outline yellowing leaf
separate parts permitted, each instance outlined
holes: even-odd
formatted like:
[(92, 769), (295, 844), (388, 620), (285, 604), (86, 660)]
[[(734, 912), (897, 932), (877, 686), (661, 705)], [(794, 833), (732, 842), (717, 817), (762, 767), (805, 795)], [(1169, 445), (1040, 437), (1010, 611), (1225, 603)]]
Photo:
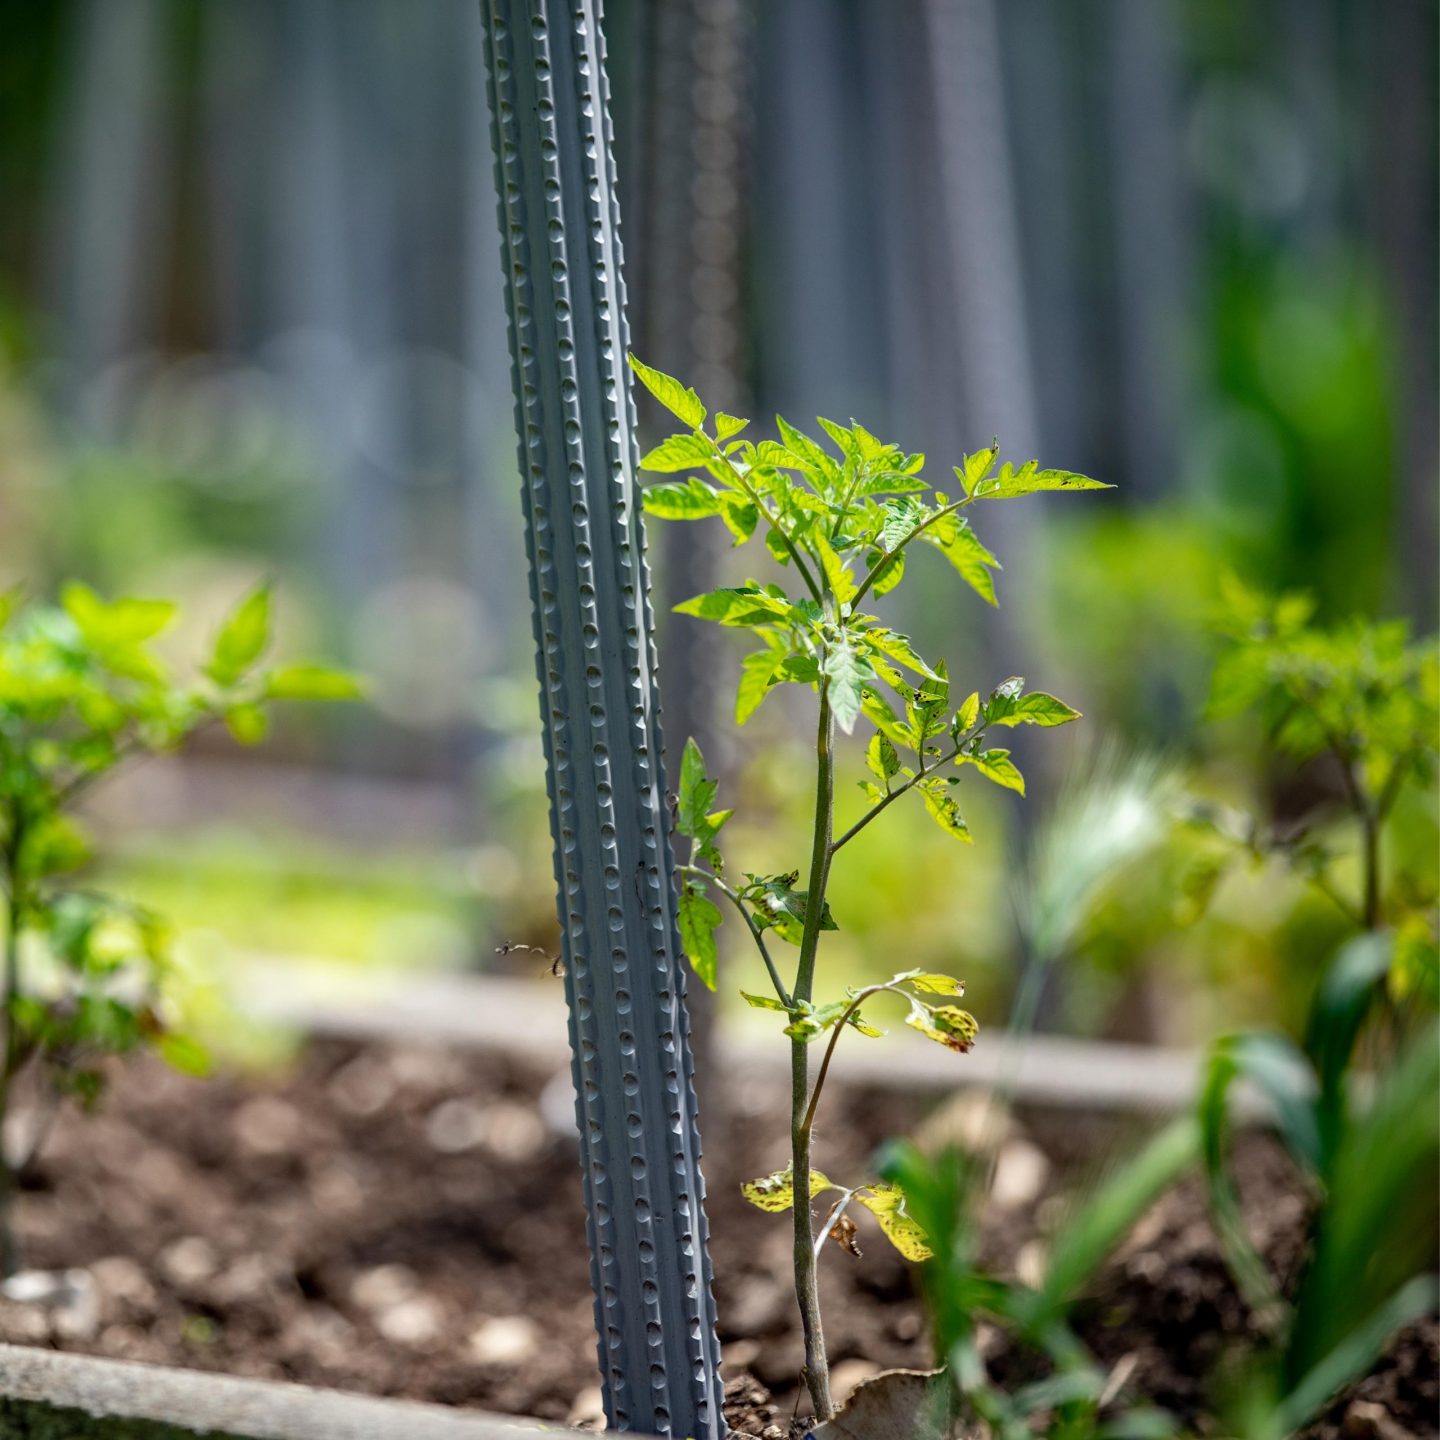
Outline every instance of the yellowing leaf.
[(916, 1001), (905, 1023), (936, 1042), (960, 1053), (970, 1051), (978, 1032), (978, 1024), (970, 1013), (957, 1006), (931, 1006)]
[(920, 972), (911, 974), (903, 978), (916, 990), (927, 993), (954, 995), (959, 996), (965, 993), (964, 983), (950, 976), (937, 973)]
[(930, 783), (926, 782), (919, 786), (927, 810), (944, 831), (952, 837), (965, 843), (973, 843), (973, 838), (955, 800), (942, 782)]
[(915, 1262), (922, 1262), (931, 1258), (932, 1254), (925, 1232), (907, 1210), (904, 1195), (898, 1186), (884, 1182), (879, 1182), (856, 1193), (855, 1198), (874, 1215), (887, 1239), (905, 1259)]
[[(744, 1198), (758, 1208), (771, 1213), (778, 1213), (791, 1209), (794, 1203), (794, 1184), (792, 1167), (788, 1166), (783, 1170), (743, 1183), (741, 1187)], [(823, 1173), (812, 1168), (810, 1172), (810, 1189), (812, 1197), (835, 1187)]]
[(876, 733), (871, 739), (867, 747), (866, 756), (867, 765), (880, 781), (886, 781), (897, 773), (899, 769), (898, 755), (892, 742), (882, 733)]

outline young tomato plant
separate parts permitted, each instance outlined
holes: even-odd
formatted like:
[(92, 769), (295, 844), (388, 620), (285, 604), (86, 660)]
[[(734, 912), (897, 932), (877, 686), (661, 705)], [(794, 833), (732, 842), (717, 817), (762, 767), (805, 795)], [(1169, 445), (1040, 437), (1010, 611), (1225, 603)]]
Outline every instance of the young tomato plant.
[[(746, 1187), (747, 1197), (767, 1211), (793, 1210), (795, 1284), (805, 1338), (805, 1375), (817, 1416), (833, 1413), (816, 1282), (817, 1253), (827, 1235), (846, 1242), (852, 1200), (872, 1212), (889, 1238), (911, 1259), (929, 1253), (899, 1189), (882, 1181), (843, 1188), (810, 1167), (813, 1123), (839, 1038), (846, 1029), (877, 1035), (862, 1009), (886, 994), (907, 1004), (906, 1023), (953, 1051), (968, 1051), (976, 1035), (976, 1020), (954, 1002), (964, 987), (952, 977), (911, 970), (820, 1003), (813, 992), (821, 937), (838, 926), (827, 899), (833, 862), (845, 847), (895, 803), (914, 793), (944, 832), (967, 844), (971, 838), (954, 790), (965, 768), (1023, 795), (1025, 782), (1007, 750), (986, 744), (989, 732), (1019, 725), (1056, 726), (1078, 718), (1078, 712), (1050, 694), (1026, 691), (1018, 676), (953, 705), (946, 669), (923, 660), (909, 640), (862, 606), (898, 587), (913, 553), (928, 547), (941, 553), (986, 603), (997, 604), (993, 573), (1000, 565), (963, 513), (978, 502), (1006, 500), (1044, 491), (1110, 488), (1072, 472), (998, 463), (995, 443), (955, 467), (959, 495), (941, 493), (922, 477), (926, 458), (880, 441), (861, 425), (819, 421), (835, 451), (777, 418), (778, 440), (739, 439), (749, 421), (720, 412), (711, 419), (693, 389), (630, 358), (641, 383), (686, 427), (646, 455), (641, 468), (661, 474), (696, 473), (646, 488), (645, 512), (666, 521), (720, 517), (739, 546), (759, 534), (773, 559), (796, 578), (793, 587), (751, 581), (688, 599), (677, 611), (749, 632), (760, 645), (743, 660), (734, 716), (743, 725), (775, 688), (789, 683), (807, 688), (816, 696), (814, 810), (807, 873), (730, 875), (716, 840), (731, 811), (714, 809), (717, 790), (692, 739), (686, 744), (679, 780), (677, 829), (692, 840), (690, 862), (680, 867), (679, 924), (689, 959), (706, 986), (716, 986), (718, 897), (739, 914), (764, 963), (774, 995), (744, 997), (753, 1005), (783, 1012), (792, 1050), (791, 1165)], [(841, 835), (834, 834), (835, 730), (850, 734), (864, 722), (867, 811)], [(824, 1189), (839, 1192), (816, 1242), (810, 1203)], [(789, 974), (782, 974), (768, 943), (770, 935), (799, 949)], [(823, 1060), (811, 1085), (808, 1047), (828, 1034)]]
[(0, 593), (0, 882), (3, 886), (3, 954), (0, 958), (0, 1135), (22, 1082), (33, 1092), (29, 1133), (17, 1147), (0, 1144), (0, 1273), (9, 1276), (18, 1266), (11, 1212), (18, 1181), (37, 1156), (55, 1111), (67, 1098), (93, 1105), (102, 1088), (104, 1057), (148, 1045), (173, 1064), (195, 1068), (204, 1062), (194, 1043), (171, 1031), (161, 1016), (161, 986), (168, 964), (169, 932), (163, 918), (144, 908), (79, 884), (73, 877), (92, 857), (86, 834), (70, 813), (81, 795), (130, 757), (172, 749), (211, 722), (223, 722), (240, 743), (257, 743), (266, 734), (269, 702), (290, 699), (344, 700), (359, 693), (355, 680), (340, 671), (312, 665), (266, 667), (261, 662), (270, 640), (271, 593), (263, 586), (244, 599), (222, 625), (199, 676), (183, 683), (173, 678), (150, 644), (176, 615), (169, 602), (126, 598), (107, 603), (85, 586), (71, 583), (57, 606), (23, 602), (18, 592)]
[(1236, 857), (1283, 856), (1362, 931), (1394, 930), (1396, 940), (1390, 986), (1397, 999), (1419, 991), (1433, 1004), (1437, 995), (1434, 872), (1428, 862), (1416, 873), (1393, 857), (1388, 867), (1382, 846), (1398, 802), (1411, 785), (1434, 791), (1440, 733), (1440, 665), (1434, 639), (1412, 642), (1405, 621), (1352, 622), (1326, 627), (1313, 621), (1313, 598), (1299, 591), (1272, 598), (1229, 578), (1224, 582), (1221, 630), (1231, 643), (1216, 665), (1209, 710), (1217, 717), (1252, 710), (1261, 715), (1271, 747), (1292, 767), (1328, 766), (1339, 781), (1339, 810), (1357, 843), (1358, 880), (1348, 879), (1345, 854), (1334, 845), (1334, 804), (1322, 803), (1300, 818), (1273, 825), (1210, 808), (1194, 817), (1220, 837), (1221, 846), (1196, 879), (1202, 900)]

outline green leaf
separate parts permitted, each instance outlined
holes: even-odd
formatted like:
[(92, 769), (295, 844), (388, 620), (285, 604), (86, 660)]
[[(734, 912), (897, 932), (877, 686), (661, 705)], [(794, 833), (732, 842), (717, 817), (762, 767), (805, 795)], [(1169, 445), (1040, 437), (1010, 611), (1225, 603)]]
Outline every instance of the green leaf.
[(906, 554), (902, 551), (886, 559), (880, 551), (872, 551), (867, 554), (867, 564), (874, 570), (875, 578), (870, 589), (877, 598), (888, 593), (896, 587), (904, 578), (906, 562)]
[(692, 736), (687, 740), (682, 755), (677, 808), (677, 828), (682, 835), (695, 839), (705, 831), (707, 818), (718, 792), (718, 781), (706, 776), (704, 759), (696, 742)]
[(653, 473), (670, 473), (705, 465), (714, 456), (709, 442), (699, 436), (679, 434), (669, 438), (653, 449), (640, 461), (640, 468)]
[(1188, 1117), (1167, 1127), (1142, 1151), (1112, 1175), (1069, 1222), (1058, 1230), (1052, 1244), (1041, 1294), (1046, 1313), (1058, 1315), (1078, 1295), (1151, 1204), (1194, 1163), (1199, 1153), (1196, 1123)]
[(862, 694), (862, 711), (878, 730), (899, 747), (912, 750), (916, 744), (916, 738), (911, 728), (897, 718), (891, 706), (873, 687), (866, 686)]
[(777, 416), (776, 423), (785, 447), (800, 464), (801, 468), (827, 483), (832, 483), (838, 478), (839, 468), (835, 461), (812, 439), (787, 422), (783, 417)]
[(884, 783), (899, 772), (899, 757), (892, 742), (882, 733), (876, 733), (871, 739), (867, 747), (866, 758), (867, 764), (873, 774)]
[(226, 619), (217, 636), (207, 672), (220, 686), (234, 685), (255, 664), (269, 642), (271, 630), (271, 589), (263, 584), (242, 600)]
[(750, 654), (744, 658), (736, 699), (735, 718), (737, 725), (744, 725), (768, 696), (777, 670), (785, 658), (782, 652), (767, 649)]
[(865, 632), (865, 639), (885, 655), (928, 679), (937, 680), (941, 678), (936, 671), (925, 662), (912, 647), (909, 637), (882, 627), (876, 626)]
[(721, 911), (708, 899), (702, 883), (688, 878), (681, 886), (677, 898), (677, 923), (684, 952), (698, 978), (712, 991), (716, 989), (718, 965), (718, 952), (713, 933), (722, 923)]
[(256, 745), (265, 739), (269, 728), (269, 717), (263, 707), (255, 703), (241, 703), (227, 708), (224, 713), (226, 727), (237, 742), (243, 745)]
[(181, 1073), (197, 1077), (207, 1076), (211, 1070), (210, 1057), (205, 1048), (195, 1038), (171, 1032), (161, 1035), (154, 1048), (164, 1062)]
[(969, 1052), (978, 1033), (978, 1024), (970, 1013), (954, 1005), (931, 1006), (915, 1000), (905, 1023), (930, 1039), (960, 1053)]
[(709, 990), (714, 991), (717, 985), (718, 953), (713, 933), (722, 923), (721, 911), (705, 895), (701, 886), (692, 880), (682, 885), (677, 904), (677, 919), (682, 943), (693, 970)]
[(887, 501), (881, 510), (883, 518), (877, 540), (880, 549), (887, 554), (893, 553), (930, 514), (928, 507), (912, 498), (902, 497)]
[(974, 728), (979, 717), (980, 707), (980, 698), (978, 693), (972, 693), (961, 705), (955, 714), (952, 724), (952, 733), (957, 739)]
[(992, 705), (987, 707), (986, 722), (992, 725), (1014, 726), (1030, 724), (1048, 728), (1064, 724), (1081, 718), (1081, 713), (1046, 692), (1033, 692), (1019, 697), (1002, 697), (998, 704), (992, 696)]
[(100, 648), (141, 644), (159, 634), (175, 617), (177, 606), (169, 601), (125, 597), (108, 603), (82, 582), (70, 581), (62, 590), (61, 605), (75, 622), (86, 640)]
[(725, 497), (697, 477), (692, 477), (685, 482), (654, 485), (642, 491), (642, 501), (645, 512), (665, 520), (691, 520), (705, 518), (723, 513), (725, 509)]
[(979, 539), (967, 521), (962, 521), (950, 536), (935, 527), (925, 532), (924, 538), (941, 550), (967, 584), (989, 604), (998, 606), (992, 570), (1001, 568), (998, 559)]
[(922, 1262), (931, 1258), (933, 1253), (928, 1243), (926, 1234), (907, 1209), (904, 1193), (898, 1186), (887, 1182), (878, 1182), (855, 1193), (855, 1199), (873, 1214), (886, 1238), (903, 1257), (913, 1262)]
[(785, 1005), (775, 997), (755, 994), (741, 990), (741, 995), (751, 1007), (789, 1013)]
[[(794, 1203), (793, 1167), (789, 1167), (741, 1184), (743, 1197), (759, 1209), (772, 1213), (779, 1213), (791, 1209)], [(836, 1186), (821, 1172), (812, 1168), (809, 1173), (811, 1198)]]
[(361, 698), (364, 694), (364, 683), (356, 676), (340, 669), (316, 664), (295, 664), (275, 668), (264, 675), (264, 697), (273, 700), (322, 701), (345, 701)]
[(816, 418), (821, 427), (836, 445), (844, 456), (857, 459), (861, 458), (858, 444), (855, 436), (849, 429), (822, 416)]
[(694, 597), (674, 607), (676, 613), (687, 614), (728, 626), (746, 627), (770, 623), (777, 619), (790, 620), (793, 608), (789, 601), (777, 598), (753, 584), (740, 587), (726, 587)]
[(631, 368), (652, 395), (686, 425), (696, 429), (703, 423), (707, 412), (695, 391), (685, 387), (677, 380), (641, 362), (631, 353), (628, 357)]
[(717, 441), (722, 443), (734, 436), (748, 426), (749, 420), (731, 415), (721, 410), (715, 413), (714, 421)]
[(826, 537), (817, 531), (814, 542), (826, 580), (837, 601), (842, 605), (852, 599), (858, 587), (852, 573), (837, 554)]
[(954, 467), (954, 472), (960, 481), (967, 496), (973, 495), (977, 485), (987, 476), (998, 458), (998, 441), (994, 439), (987, 449), (965, 456), (961, 467)]
[(1030, 460), (1017, 470), (1011, 463), (1004, 464), (993, 478), (981, 480), (966, 491), (978, 499), (998, 499), (1013, 498), (1044, 491), (1066, 491), (1099, 490), (1116, 487), (1073, 472), (1053, 469), (1040, 470), (1037, 461)]
[(966, 823), (960, 813), (958, 804), (943, 781), (930, 782), (926, 781), (918, 786), (927, 810), (939, 826), (952, 837), (965, 843), (974, 843)]
[(1023, 796), (1025, 792), (1025, 784), (1023, 776), (1010, 758), (1010, 751), (1003, 749), (990, 749), (974, 754), (960, 754), (957, 763), (973, 765), (983, 775), (998, 785), (1016, 791)]
[(759, 507), (742, 496), (727, 492), (721, 495), (721, 518), (734, 537), (737, 546), (746, 542), (752, 537), (759, 521)]
[(868, 675), (869, 668), (857, 654), (848, 635), (842, 632), (828, 648), (821, 668), (827, 679), (827, 690), (831, 710), (836, 722), (845, 733), (851, 733), (860, 712), (863, 684)]
[[(785, 876), (753, 876), (744, 893), (755, 906), (754, 919), (760, 928), (774, 928), (783, 940), (796, 945), (801, 943), (808, 902), (808, 892), (792, 888), (796, 877), (793, 873)], [(838, 928), (827, 901), (822, 910), (819, 926), (820, 931), (833, 931)]]

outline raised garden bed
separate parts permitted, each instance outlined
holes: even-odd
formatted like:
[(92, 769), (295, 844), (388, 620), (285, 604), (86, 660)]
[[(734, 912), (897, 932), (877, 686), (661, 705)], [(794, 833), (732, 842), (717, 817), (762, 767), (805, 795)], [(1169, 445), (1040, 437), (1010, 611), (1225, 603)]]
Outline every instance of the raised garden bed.
[[(32, 1264), (80, 1269), (91, 1278), (60, 1308), (0, 1302), (0, 1341), (592, 1425), (600, 1413), (584, 1229), (565, 1075), (549, 1060), (418, 1043), (316, 1039), (287, 1076), (191, 1081), (146, 1060), (124, 1067), (101, 1115), (66, 1119), (19, 1212)], [(718, 1300), (733, 1423), (753, 1434), (788, 1422), (797, 1400), (799, 1349), (788, 1278), (789, 1225), (742, 1202), (738, 1182), (780, 1161), (785, 1122), (767, 1078), (730, 1072), (731, 1115), (707, 1118), (707, 1172)], [(1130, 1383), (1204, 1431), (1214, 1361), (1250, 1324), (1219, 1259), (1197, 1183), (1165, 1196), (1111, 1266), (1080, 1327), (1101, 1360), (1131, 1368)], [(1030, 1106), (1007, 1139), (984, 1245), (996, 1264), (1025, 1267), (1071, 1189), (1135, 1138), (1142, 1121)], [(828, 1254), (822, 1275), (829, 1338), (841, 1388), (878, 1366), (929, 1364), (925, 1324), (906, 1265), (874, 1236), (858, 1259)], [(1397, 1336), (1373, 1374), (1338, 1402), (1311, 1434), (1400, 1436), (1436, 1433), (1435, 1324), (1428, 1320)], [(820, 1143), (827, 1165), (854, 1173), (878, 1141), (898, 1133), (973, 1134), (980, 1109), (962, 1094), (945, 1099), (853, 1088), (835, 1092)], [(1284, 1277), (1296, 1266), (1307, 1197), (1279, 1149), (1257, 1134), (1242, 1146), (1239, 1171), (1246, 1212), (1271, 1266)]]

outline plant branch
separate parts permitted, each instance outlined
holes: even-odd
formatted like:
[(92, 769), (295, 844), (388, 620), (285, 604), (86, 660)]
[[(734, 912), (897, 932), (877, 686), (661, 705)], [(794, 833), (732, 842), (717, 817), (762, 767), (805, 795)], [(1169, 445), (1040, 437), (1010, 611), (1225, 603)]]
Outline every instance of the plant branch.
[(820, 1097), (840, 1035), (864, 1001), (876, 995), (887, 991), (904, 995), (903, 991), (892, 983), (887, 982), (860, 989), (855, 996), (832, 1030), (810, 1097), (802, 1124), (807, 1133), (811, 1130)]
[(973, 730), (948, 753), (940, 757), (928, 769), (923, 762), (923, 754), (918, 772), (898, 788), (889, 792), (837, 839), (833, 841), (830, 850), (832, 856), (857, 835), (891, 804), (905, 794), (923, 779), (959, 756), (965, 744), (979, 732), (978, 728)]
[(868, 571), (850, 602), (853, 610), (858, 605), (874, 583), (880, 571), (915, 539), (941, 519), (956, 512), (973, 501), (973, 496), (967, 496), (942, 508), (919, 523), (899, 541), (892, 550), (882, 553), (882, 558)]
[(793, 1001), (785, 987), (766, 945), (761, 928), (756, 923), (753, 916), (745, 905), (742, 897), (714, 873), (693, 865), (682, 865), (677, 867), (680, 873), (695, 876), (715, 885), (718, 890), (733, 904), (744, 920), (764, 963), (777, 996), (787, 1008), (793, 1007)]
[(764, 517), (767, 524), (780, 538), (816, 603), (823, 603), (822, 591), (816, 582), (799, 549), (776, 515), (772, 513), (762, 498), (749, 484), (746, 474), (730, 458), (711, 437), (705, 435), (717, 457), (731, 471), (744, 494), (755, 504), (760, 515)]

